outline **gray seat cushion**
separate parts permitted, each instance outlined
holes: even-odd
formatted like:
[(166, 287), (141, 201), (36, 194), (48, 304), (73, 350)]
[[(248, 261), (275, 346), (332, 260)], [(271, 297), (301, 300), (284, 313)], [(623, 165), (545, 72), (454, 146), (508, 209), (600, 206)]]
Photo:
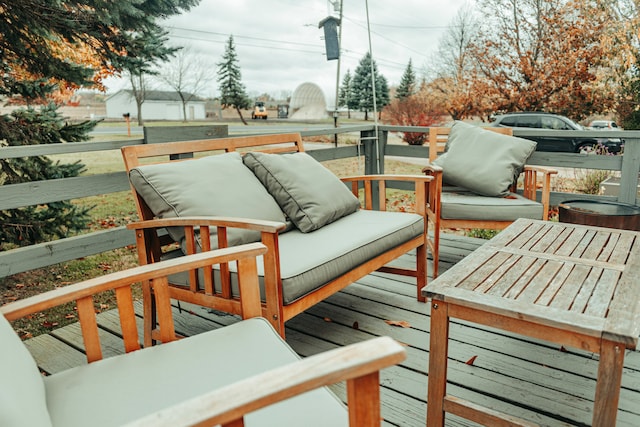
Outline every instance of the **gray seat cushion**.
[(528, 199), (518, 194), (511, 193), (506, 197), (494, 197), (482, 196), (470, 191), (462, 189), (456, 189), (441, 192), (441, 218), (448, 219), (486, 220), (507, 221), (514, 221), (519, 218), (543, 219), (543, 208), (542, 204)]
[[(283, 288), (283, 304), (288, 304), (342, 275), (372, 258), (414, 238), (422, 235), (424, 226), (423, 218), (418, 214), (364, 210), (360, 210), (310, 233), (303, 233), (299, 230), (295, 229), (280, 236), (279, 241), (281, 272)], [(188, 274), (184, 273), (170, 277), (171, 283), (186, 286)], [(261, 292), (264, 297), (263, 282), (264, 271), (262, 260), (259, 259), (258, 268), (261, 279)], [(234, 290), (237, 294), (237, 284), (233, 282)], [(232, 271), (235, 265), (230, 265)]]
[[(45, 378), (48, 405), (54, 427), (96, 427), (117, 426), (223, 386), (279, 366), (295, 361), (299, 358), (264, 319), (256, 318), (174, 342), (111, 358), (73, 369)], [(248, 415), (245, 420), (247, 426), (348, 426), (346, 407), (326, 388), (321, 388), (268, 407)]]
[(42, 427), (51, 426), (51, 422), (47, 408), (43, 378), (32, 356), (4, 316), (0, 315), (0, 426), (23, 427), (37, 426)]

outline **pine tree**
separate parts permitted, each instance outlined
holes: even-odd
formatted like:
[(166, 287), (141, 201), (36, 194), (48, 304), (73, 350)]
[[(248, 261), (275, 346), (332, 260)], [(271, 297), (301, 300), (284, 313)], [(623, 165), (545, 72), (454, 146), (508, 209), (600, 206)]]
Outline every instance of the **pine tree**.
[[(365, 113), (365, 120), (368, 120), (368, 112), (373, 110), (374, 103), (373, 100), (373, 87), (371, 75), (372, 61), (371, 55), (368, 52), (359, 63), (358, 67), (356, 68), (352, 82), (352, 96), (349, 100), (348, 104), (349, 108), (361, 111)], [(380, 109), (389, 103), (389, 97), (387, 80), (383, 76), (379, 74), (375, 60), (373, 60), (373, 73), (375, 82), (376, 96), (376, 107)]]
[(146, 76), (154, 76), (160, 74), (155, 66), (162, 62), (166, 61), (179, 50), (179, 48), (167, 46), (168, 36), (168, 32), (160, 27), (141, 34), (134, 34), (132, 37), (132, 44), (135, 44), (137, 53), (135, 57), (128, 57), (124, 58), (123, 68), (129, 76), (129, 80), (136, 103), (137, 111), (137, 122), (140, 127), (145, 123), (142, 114), (142, 105), (146, 98), (147, 87), (146, 80)]
[(350, 70), (347, 70), (343, 78), (342, 84), (340, 88), (338, 102), (338, 106), (343, 107), (347, 107), (348, 111), (347, 110), (348, 118), (351, 118), (350, 113), (351, 109), (349, 107), (349, 101), (352, 95), (351, 93), (352, 91), (351, 82), (352, 84), (352, 78)]
[(245, 109), (250, 108), (251, 102), (241, 81), (241, 73), (233, 40), (233, 36), (230, 36), (227, 43), (221, 62), (218, 63), (217, 80), (219, 84), (220, 96), (220, 102), (223, 109), (230, 107), (235, 108), (242, 122), (246, 125), (248, 124), (242, 115), (241, 109)]
[(412, 64), (411, 58), (404, 72), (399, 86), (396, 92), (395, 98), (399, 99), (406, 98), (416, 93), (416, 76)]
[[(136, 40), (148, 39), (149, 34), (162, 31), (155, 21), (188, 9), (200, 0), (166, 0), (162, 2), (143, 2), (100, 0), (53, 2), (42, 0), (3, 1), (0, 23), (0, 95), (23, 107), (15, 109), (12, 113), (0, 115), (0, 147), (85, 141), (97, 122), (67, 123), (59, 113), (57, 104), (51, 102), (69, 97), (79, 87), (100, 87), (103, 78), (123, 69), (137, 58), (144, 58), (148, 44)], [(0, 249), (8, 245), (25, 245), (64, 236), (83, 229), (88, 219), (87, 212), (66, 200), (0, 212)], [(43, 156), (0, 159), (0, 185), (18, 184), (34, 181), (78, 176), (85, 169), (81, 163), (61, 164)]]

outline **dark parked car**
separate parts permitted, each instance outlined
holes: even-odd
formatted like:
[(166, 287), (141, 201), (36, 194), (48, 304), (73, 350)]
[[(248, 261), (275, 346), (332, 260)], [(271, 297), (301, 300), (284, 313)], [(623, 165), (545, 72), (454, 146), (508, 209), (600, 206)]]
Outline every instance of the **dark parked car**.
[[(599, 146), (605, 147), (608, 153), (620, 153), (625, 142), (619, 138), (568, 137), (548, 136), (533, 136), (527, 138), (537, 141), (537, 151), (560, 152), (591, 153), (598, 149)], [(522, 129), (529, 128), (545, 130), (585, 130), (582, 126), (563, 116), (548, 113), (530, 112), (523, 112), (521, 113), (509, 113), (496, 116), (491, 126), (500, 127), (511, 127), (517, 129)]]

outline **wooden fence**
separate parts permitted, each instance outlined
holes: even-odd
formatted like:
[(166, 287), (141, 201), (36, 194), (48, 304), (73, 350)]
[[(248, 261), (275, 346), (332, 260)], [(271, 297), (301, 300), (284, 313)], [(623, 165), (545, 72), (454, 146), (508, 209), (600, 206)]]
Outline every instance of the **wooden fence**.
[[(553, 153), (535, 152), (530, 159), (531, 164), (570, 168), (611, 170), (620, 173), (620, 186), (617, 196), (595, 196), (552, 193), (552, 205), (571, 198), (610, 200), (631, 204), (638, 204), (637, 191), (640, 168), (640, 131), (618, 131), (613, 134), (600, 131), (567, 131), (553, 132), (544, 134), (571, 138), (581, 136), (602, 136), (606, 135), (624, 138), (626, 142), (624, 156), (593, 156), (565, 153)], [(135, 243), (133, 233), (122, 226), (112, 229), (104, 230), (0, 252), (0, 278), (19, 273), (124, 247)], [(418, 127), (379, 126), (377, 132), (372, 124), (311, 130), (299, 129), (292, 125), (286, 132), (299, 132), (304, 136), (354, 134), (360, 143), (336, 147), (307, 151), (318, 160), (323, 161), (360, 156), (364, 157), (365, 173), (384, 173), (385, 156), (423, 158), (428, 158), (428, 147), (388, 143), (389, 132), (428, 132), (428, 128)], [(0, 210), (4, 210), (64, 200), (78, 199), (129, 190), (129, 184), (123, 167), (122, 171), (78, 177), (0, 186)], [(72, 143), (0, 148), (0, 158), (17, 158), (34, 156), (118, 150), (127, 145), (185, 140), (204, 139), (228, 136), (227, 126), (156, 127), (144, 128), (144, 138), (121, 141)], [(542, 131), (528, 130), (514, 132), (515, 135), (524, 137), (539, 135)]]

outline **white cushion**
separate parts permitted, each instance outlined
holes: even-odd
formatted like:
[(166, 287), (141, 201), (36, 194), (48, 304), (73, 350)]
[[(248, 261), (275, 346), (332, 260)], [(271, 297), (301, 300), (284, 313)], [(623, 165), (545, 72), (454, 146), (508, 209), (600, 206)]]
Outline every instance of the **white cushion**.
[(43, 427), (52, 425), (47, 408), (43, 378), (33, 358), (4, 316), (0, 315), (0, 426), (23, 427)]
[[(298, 357), (264, 318), (256, 318), (173, 342), (148, 348), (121, 356), (113, 357), (59, 373), (45, 378), (49, 409), (55, 427), (96, 427), (119, 426), (161, 409), (169, 407), (212, 390), (265, 371), (296, 361)], [(266, 426), (346, 426), (348, 415), (345, 407), (328, 388), (320, 388), (249, 414), (245, 419), (247, 427)]]

